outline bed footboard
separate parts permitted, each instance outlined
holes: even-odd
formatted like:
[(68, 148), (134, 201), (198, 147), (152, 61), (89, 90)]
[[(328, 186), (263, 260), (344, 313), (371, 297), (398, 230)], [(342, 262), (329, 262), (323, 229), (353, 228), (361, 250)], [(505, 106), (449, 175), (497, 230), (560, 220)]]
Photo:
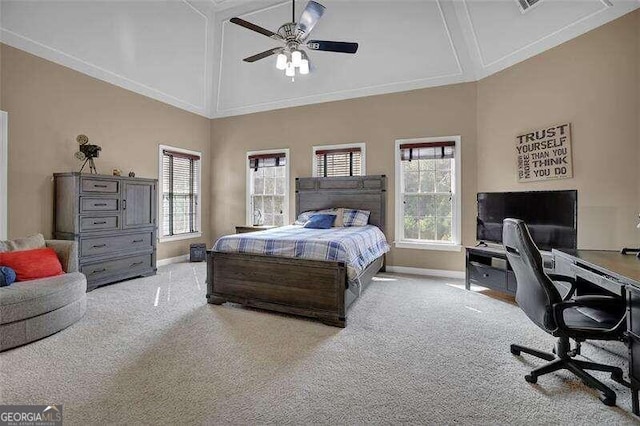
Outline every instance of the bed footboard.
[(227, 302), (238, 303), (247, 306), (315, 318), (327, 324), (345, 328), (346, 320), (345, 293), (347, 278), (344, 262), (320, 261), (292, 258), (286, 258), (244, 253), (227, 253), (207, 251), (207, 298), (209, 303), (220, 304)]

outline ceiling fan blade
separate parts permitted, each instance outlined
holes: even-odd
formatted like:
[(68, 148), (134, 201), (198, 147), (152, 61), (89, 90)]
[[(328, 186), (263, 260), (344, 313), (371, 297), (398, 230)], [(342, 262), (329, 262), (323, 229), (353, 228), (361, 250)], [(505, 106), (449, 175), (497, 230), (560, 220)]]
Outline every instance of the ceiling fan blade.
[(281, 52), (284, 48), (274, 48), (243, 59), (243, 61), (251, 63), (268, 57)]
[(271, 38), (278, 40), (282, 39), (278, 34), (257, 25), (250, 22), (244, 20), (240, 18), (235, 17), (230, 19), (230, 22), (248, 29), (259, 33)]
[(348, 42), (327, 41), (321, 40), (311, 40), (306, 43), (306, 47), (312, 50), (327, 51), (334, 52), (355, 54), (358, 49), (358, 43)]
[(298, 39), (302, 41), (306, 39), (313, 28), (317, 23), (322, 16), (325, 10), (324, 6), (312, 0), (313, 1), (309, 1), (306, 7), (302, 13), (299, 21), (296, 27), (296, 34), (298, 37)]

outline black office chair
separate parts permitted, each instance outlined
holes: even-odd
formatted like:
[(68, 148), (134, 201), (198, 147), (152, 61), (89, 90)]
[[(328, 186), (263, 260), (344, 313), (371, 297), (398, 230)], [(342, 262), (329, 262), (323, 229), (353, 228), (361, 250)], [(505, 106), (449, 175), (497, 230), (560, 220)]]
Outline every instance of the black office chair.
[[(523, 221), (515, 219), (504, 219), (503, 240), (508, 260), (515, 274), (517, 283), (516, 300), (518, 304), (525, 313), (537, 326), (558, 339), (552, 354), (514, 344), (510, 345), (513, 355), (519, 355), (523, 352), (551, 362), (532, 371), (524, 379), (530, 383), (536, 383), (539, 376), (559, 370), (566, 369), (578, 376), (585, 384), (601, 392), (600, 400), (606, 405), (611, 406), (615, 405), (616, 395), (614, 391), (591, 375), (586, 370), (610, 372), (613, 380), (626, 385), (621, 368), (612, 366), (574, 359), (580, 352), (580, 343), (586, 340), (623, 340), (625, 327), (625, 309), (624, 302), (620, 297), (597, 295), (589, 295), (563, 299), (553, 282), (544, 271), (542, 257)], [(569, 338), (576, 341), (576, 348), (572, 350)], [(570, 295), (576, 289), (574, 280)]]

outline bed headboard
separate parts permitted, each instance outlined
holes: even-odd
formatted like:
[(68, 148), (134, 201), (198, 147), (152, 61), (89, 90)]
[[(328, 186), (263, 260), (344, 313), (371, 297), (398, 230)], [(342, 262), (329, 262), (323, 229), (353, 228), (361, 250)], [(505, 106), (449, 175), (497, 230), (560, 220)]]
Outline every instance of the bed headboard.
[(296, 218), (301, 212), (333, 208), (349, 208), (371, 211), (369, 223), (376, 226), (385, 232), (386, 192), (386, 175), (372, 175), (370, 176), (336, 177), (314, 177), (296, 178)]

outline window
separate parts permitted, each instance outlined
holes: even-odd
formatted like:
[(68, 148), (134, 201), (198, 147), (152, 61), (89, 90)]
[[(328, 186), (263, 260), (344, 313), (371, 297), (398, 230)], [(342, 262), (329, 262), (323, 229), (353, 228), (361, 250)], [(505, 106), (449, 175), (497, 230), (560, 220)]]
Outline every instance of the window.
[(356, 144), (317, 146), (313, 147), (313, 165), (312, 176), (317, 177), (348, 176), (365, 175), (365, 143), (358, 143)]
[(200, 200), (201, 176), (200, 171), (201, 153), (173, 147), (161, 145), (159, 150), (160, 160), (160, 182), (162, 194), (159, 198), (161, 223), (160, 234), (160, 241), (200, 237)]
[(288, 223), (289, 175), (289, 167), (288, 162), (289, 152), (287, 148), (281, 150), (248, 152), (247, 157), (247, 211), (246, 224), (254, 225), (282, 226)]
[(396, 247), (452, 250), (460, 250), (460, 137), (448, 137), (396, 141)]

